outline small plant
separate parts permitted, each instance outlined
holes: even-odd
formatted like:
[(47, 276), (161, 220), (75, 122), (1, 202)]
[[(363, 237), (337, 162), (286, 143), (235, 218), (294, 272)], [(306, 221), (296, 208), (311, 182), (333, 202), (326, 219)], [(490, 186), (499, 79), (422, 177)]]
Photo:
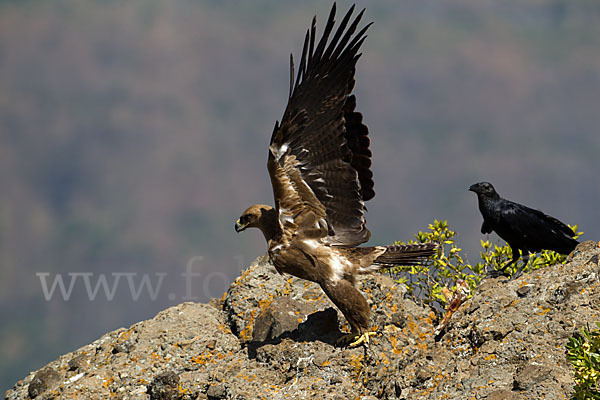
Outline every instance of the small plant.
[[(415, 235), (416, 240), (412, 240), (407, 243), (415, 243), (434, 242), (439, 244), (437, 252), (424, 264), (417, 266), (398, 266), (390, 271), (396, 278), (398, 282), (406, 284), (410, 296), (420, 304), (426, 304), (434, 308), (438, 312), (442, 311), (447, 300), (443, 293), (444, 289), (452, 291), (456, 290), (456, 281), (462, 279), (467, 283), (471, 292), (475, 289), (485, 274), (482, 262), (472, 265), (466, 262), (460, 253), (462, 249), (456, 246), (454, 239), (456, 232), (451, 230), (447, 222), (435, 220), (432, 224), (428, 224), (429, 232), (420, 232)], [(396, 244), (405, 244), (405, 242), (399, 242)]]
[[(455, 292), (457, 280), (463, 280), (468, 284), (471, 295), (488, 271), (500, 269), (512, 259), (512, 249), (507, 245), (501, 246), (497, 244), (493, 245), (489, 240), (481, 240), (482, 250), (480, 254), (482, 261), (475, 264), (469, 264), (461, 254), (462, 249), (457, 246), (454, 239), (456, 232), (450, 229), (447, 221), (435, 220), (428, 226), (429, 232), (419, 232), (415, 235), (415, 239), (407, 243), (438, 242), (439, 246), (436, 254), (428, 259), (424, 264), (417, 266), (397, 266), (389, 271), (398, 282), (406, 284), (409, 296), (420, 304), (426, 304), (432, 307), (437, 313), (441, 313), (445, 308), (448, 296), (443, 293)], [(567, 257), (552, 251), (544, 250), (538, 255), (529, 253), (529, 258), (523, 269), (524, 273), (547, 266), (565, 262)], [(507, 276), (512, 276), (522, 264), (521, 259), (506, 269)], [(576, 239), (583, 233), (578, 231), (576, 225), (572, 227)], [(406, 244), (406, 242), (397, 242), (397, 244)]]
[[(598, 384), (600, 376), (600, 329), (590, 330), (582, 328), (581, 333), (569, 338), (569, 342), (566, 346), (567, 352), (567, 358), (575, 370), (575, 390), (572, 399), (577, 400), (600, 399), (600, 388)], [(600, 323), (596, 325), (600, 328)]]

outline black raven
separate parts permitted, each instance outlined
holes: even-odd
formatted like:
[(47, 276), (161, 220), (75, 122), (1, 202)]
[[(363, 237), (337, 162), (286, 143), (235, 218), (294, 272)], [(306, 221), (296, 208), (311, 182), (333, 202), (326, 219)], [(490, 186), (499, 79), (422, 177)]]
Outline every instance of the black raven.
[[(557, 219), (542, 212), (502, 198), (489, 182), (480, 182), (470, 186), (469, 190), (477, 193), (479, 209), (484, 219), (480, 233), (487, 234), (494, 231), (509, 244), (512, 250), (512, 260), (499, 270), (491, 272), (490, 275), (497, 276), (505, 273), (507, 267), (516, 262), (520, 256), (519, 249), (525, 253), (534, 253), (544, 250), (552, 250), (562, 254), (570, 254), (579, 242), (573, 238), (574, 234), (572, 229)], [(522, 265), (513, 277), (519, 276), (523, 267)]]

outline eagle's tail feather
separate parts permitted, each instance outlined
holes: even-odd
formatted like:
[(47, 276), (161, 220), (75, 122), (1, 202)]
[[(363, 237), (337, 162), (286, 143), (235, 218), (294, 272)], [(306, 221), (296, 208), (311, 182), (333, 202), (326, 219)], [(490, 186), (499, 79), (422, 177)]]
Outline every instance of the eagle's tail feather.
[(425, 258), (432, 256), (436, 252), (438, 245), (434, 243), (418, 243), (414, 244), (394, 245), (384, 246), (386, 251), (375, 259), (374, 264), (379, 268), (387, 268), (399, 265), (421, 265)]

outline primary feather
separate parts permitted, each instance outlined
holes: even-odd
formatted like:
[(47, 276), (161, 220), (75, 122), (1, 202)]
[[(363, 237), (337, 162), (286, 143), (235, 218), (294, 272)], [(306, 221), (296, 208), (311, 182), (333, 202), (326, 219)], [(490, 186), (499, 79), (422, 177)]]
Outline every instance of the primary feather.
[[(365, 33), (370, 24), (356, 32), (364, 10), (350, 22), (354, 7), (347, 12), (329, 42), (335, 23), (335, 8), (334, 4), (321, 38), (315, 47), (316, 19), (307, 32), (299, 64), (299, 68), (281, 124), (276, 124), (270, 143), (268, 167), (276, 196), (284, 190), (293, 190), (275, 206), (285, 217), (299, 211), (294, 205), (303, 202), (304, 210), (314, 212), (314, 217), (320, 220), (323, 228), (322, 236), (327, 243), (345, 246), (355, 246), (368, 240), (371, 234), (366, 227), (364, 202), (374, 197), (368, 129), (362, 122), (362, 115), (355, 110), (356, 98), (350, 94), (354, 86), (354, 75), (356, 63), (359, 57), (358, 50), (365, 37)], [(290, 172), (292, 168), (300, 173)]]

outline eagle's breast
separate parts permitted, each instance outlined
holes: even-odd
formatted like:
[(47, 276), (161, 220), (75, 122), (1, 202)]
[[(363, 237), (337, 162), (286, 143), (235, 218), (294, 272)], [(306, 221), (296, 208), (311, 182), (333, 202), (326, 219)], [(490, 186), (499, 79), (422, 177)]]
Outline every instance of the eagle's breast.
[(338, 251), (331, 251), (328, 258), (329, 276), (329, 280), (335, 283), (341, 279), (345, 279), (353, 281), (352, 275), (354, 274), (355, 267), (352, 261), (348, 259), (348, 257), (342, 254)]
[(269, 248), (268, 253), (270, 258), (276, 269), (280, 273), (286, 273), (297, 277), (315, 282), (319, 282), (319, 271), (316, 264), (315, 255), (296, 245), (286, 241), (272, 244)]

